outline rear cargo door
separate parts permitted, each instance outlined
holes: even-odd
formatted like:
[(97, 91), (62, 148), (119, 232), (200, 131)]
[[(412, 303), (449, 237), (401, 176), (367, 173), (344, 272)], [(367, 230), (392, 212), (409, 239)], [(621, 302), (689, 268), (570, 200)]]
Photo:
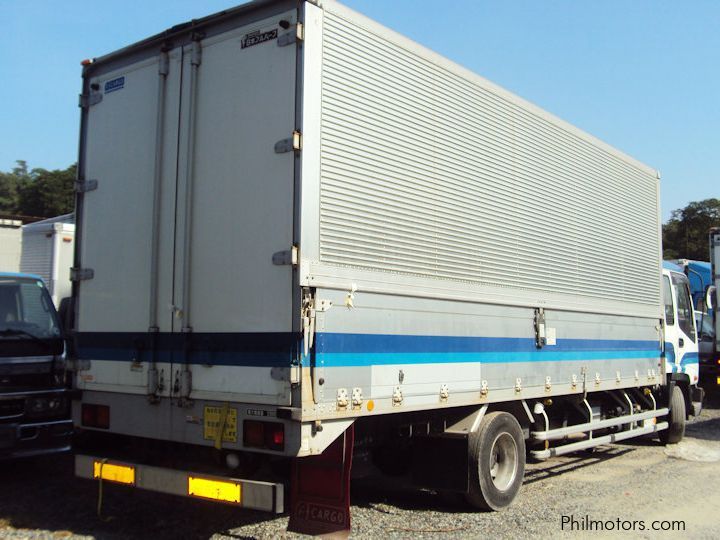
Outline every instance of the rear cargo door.
[[(85, 186), (78, 218), (81, 267), (93, 275), (79, 282), (77, 329), (78, 356), (89, 361), (89, 369), (79, 372), (78, 383), (80, 388), (144, 394), (147, 390), (147, 372), (151, 354), (148, 336), (150, 321), (150, 302), (157, 302), (159, 316), (158, 323), (159, 333), (166, 335), (172, 331), (172, 290), (178, 130), (181, 88), (182, 50), (178, 48), (169, 52), (164, 97), (159, 97), (161, 85), (161, 52), (151, 53), (141, 58), (118, 62), (118, 66), (100, 70), (87, 81), (88, 100), (85, 104), (84, 165), (81, 169)], [(156, 173), (156, 153), (161, 153), (160, 198), (158, 208), (158, 290), (152, 299), (150, 292), (154, 188)], [(158, 356), (158, 367), (166, 383), (169, 377), (171, 351), (165, 346)], [(162, 132), (161, 143), (158, 148), (157, 130)], [(162, 120), (157, 115), (161, 105), (164, 111)]]
[(712, 303), (715, 339), (713, 352), (714, 352), (713, 358), (720, 357), (720, 306), (717, 305), (720, 298), (720, 229), (712, 229), (710, 235), (710, 251), (711, 273), (712, 284), (715, 288)]
[(295, 157), (292, 148), (276, 148), (278, 142), (292, 137), (295, 124), (295, 94), (296, 44), (283, 45), (282, 34), (294, 32), (295, 10), (186, 45), (184, 55), (176, 237), (174, 303), (183, 313), (174, 322), (174, 331), (183, 334), (189, 344), (173, 365), (173, 381), (181, 380), (180, 371), (191, 369), (191, 398), (278, 404), (290, 404), (290, 382), (281, 372), (287, 372), (292, 358), (292, 266), (273, 263), (273, 254), (291, 249), (293, 241), (293, 190)]

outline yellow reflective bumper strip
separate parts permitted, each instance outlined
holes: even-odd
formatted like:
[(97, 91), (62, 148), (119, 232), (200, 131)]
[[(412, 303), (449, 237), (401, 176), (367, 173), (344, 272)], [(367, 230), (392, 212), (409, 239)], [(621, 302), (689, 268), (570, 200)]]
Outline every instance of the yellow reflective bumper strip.
[(120, 465), (109, 463), (104, 463), (100, 461), (94, 461), (93, 466), (93, 478), (102, 478), (102, 480), (131, 485), (135, 485), (135, 468), (131, 466)]
[(188, 476), (188, 495), (215, 500), (236, 503), (241, 503), (242, 492), (240, 483), (225, 481), (214, 480), (206, 478)]

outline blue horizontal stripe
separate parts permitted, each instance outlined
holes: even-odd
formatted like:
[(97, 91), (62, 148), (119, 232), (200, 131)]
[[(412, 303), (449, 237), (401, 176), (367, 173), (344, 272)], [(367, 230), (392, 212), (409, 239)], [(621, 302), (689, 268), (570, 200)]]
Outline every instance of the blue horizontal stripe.
[(692, 364), (699, 364), (699, 356), (697, 352), (691, 352), (683, 355), (681, 362), (681, 367), (685, 367)]
[(161, 363), (180, 363), (187, 362), (191, 364), (270, 367), (290, 366), (299, 349), (299, 335), (291, 333), (159, 333), (154, 335), (143, 332), (130, 333), (114, 332), (102, 332), (100, 333), (80, 333), (74, 338), (79, 359), (131, 362), (135, 360), (142, 362), (150, 361), (154, 358)]
[(691, 365), (699, 365), (699, 354), (696, 352), (690, 352), (683, 354), (679, 367), (676, 363), (676, 353), (673, 344), (670, 342), (665, 342), (665, 352), (667, 364), (670, 366), (673, 373), (682, 372), (686, 372), (685, 368)]
[(648, 350), (644, 351), (607, 351), (521, 352), (445, 353), (365, 353), (361, 354), (349, 353), (318, 353), (318, 361), (322, 361), (324, 367), (341, 367), (404, 364), (478, 363), (556, 362), (561, 361), (588, 361), (626, 359), (659, 359), (659, 350)]
[[(361, 353), (412, 353), (416, 352), (429, 353), (468, 352), (538, 352), (534, 338), (467, 337), (357, 334), (320, 333), (316, 335), (317, 350), (321, 353), (343, 353), (348, 352)], [(658, 355), (660, 350), (659, 341), (629, 340), (597, 340), (575, 339), (558, 339), (556, 345), (548, 346), (541, 350), (563, 351), (626, 351), (635, 350), (640, 351), (653, 350)]]
[[(655, 341), (560, 339), (557, 344), (538, 349), (533, 338), (519, 338), (345, 334), (322, 332), (315, 336), (315, 363), (327, 366), (362, 366), (395, 364), (470, 363), (496, 363), (606, 360), (644, 358), (660, 359), (659, 343)], [(290, 334), (238, 334), (218, 335), (193, 335), (193, 348), (186, 359), (191, 363), (198, 364), (269, 367), (290, 365), (295, 357), (301, 356), (302, 344), (298, 336)], [(149, 342), (140, 342), (148, 335), (97, 334), (84, 336), (78, 345), (79, 357), (94, 360), (131, 361), (135, 359), (144, 363), (153, 357)], [(156, 351), (157, 361), (182, 363), (186, 358), (181, 335), (162, 335)], [(309, 358), (303, 358), (303, 365), (310, 365)]]
[(659, 359), (661, 353), (658, 341), (630, 340), (594, 340), (568, 339), (558, 340), (557, 345), (537, 349), (534, 338), (463, 337), (353, 334), (320, 333), (316, 336), (317, 350), (317, 362), (326, 367), (339, 366), (362, 366), (400, 364), (460, 363), (465, 362), (488, 363), (542, 362), (555, 361), (586, 361), (642, 358)]

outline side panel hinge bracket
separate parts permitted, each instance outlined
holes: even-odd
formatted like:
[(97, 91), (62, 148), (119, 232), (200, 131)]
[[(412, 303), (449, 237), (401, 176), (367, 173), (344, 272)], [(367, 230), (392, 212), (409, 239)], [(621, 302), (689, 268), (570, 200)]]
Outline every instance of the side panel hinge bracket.
[(295, 130), (291, 137), (281, 140), (276, 143), (274, 147), (274, 151), (279, 154), (294, 151), (300, 151), (302, 148), (302, 137), (300, 131)]
[(79, 180), (75, 182), (75, 191), (78, 193), (84, 193), (98, 189), (98, 180), (94, 179), (88, 180)]
[(89, 268), (80, 268), (74, 267), (70, 269), (70, 280), (74, 282), (89, 280), (94, 278), (94, 270)]
[(99, 103), (103, 100), (103, 94), (100, 92), (92, 92), (89, 94), (79, 94), (79, 107), (84, 108), (88, 108)]
[(302, 23), (296, 23), (295, 28), (281, 35), (277, 39), (277, 45), (280, 47), (288, 46), (294, 43), (302, 41), (304, 38), (304, 28)]
[(290, 250), (279, 251), (274, 253), (272, 257), (272, 263), (279, 266), (283, 265), (287, 265), (296, 266), (298, 263), (298, 247), (293, 245)]

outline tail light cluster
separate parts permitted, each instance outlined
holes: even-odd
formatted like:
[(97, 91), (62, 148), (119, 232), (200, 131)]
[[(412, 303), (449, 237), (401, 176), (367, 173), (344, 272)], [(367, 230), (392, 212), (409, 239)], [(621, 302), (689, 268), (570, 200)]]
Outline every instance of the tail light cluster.
[(110, 425), (110, 407), (105, 405), (100, 405), (83, 403), (81, 410), (81, 422), (82, 426), (103, 429), (109, 429)]
[[(284, 424), (276, 422), (269, 422), (250, 420), (243, 421), (243, 442), (245, 447), (256, 448), (278, 451), (283, 451), (285, 446)], [(110, 425), (110, 407), (106, 405), (102, 405), (83, 403), (81, 409), (81, 426), (102, 429), (109, 429)]]
[(284, 451), (284, 424), (275, 422), (269, 422), (250, 420), (243, 421), (243, 442), (245, 447), (259, 448), (277, 451)]

